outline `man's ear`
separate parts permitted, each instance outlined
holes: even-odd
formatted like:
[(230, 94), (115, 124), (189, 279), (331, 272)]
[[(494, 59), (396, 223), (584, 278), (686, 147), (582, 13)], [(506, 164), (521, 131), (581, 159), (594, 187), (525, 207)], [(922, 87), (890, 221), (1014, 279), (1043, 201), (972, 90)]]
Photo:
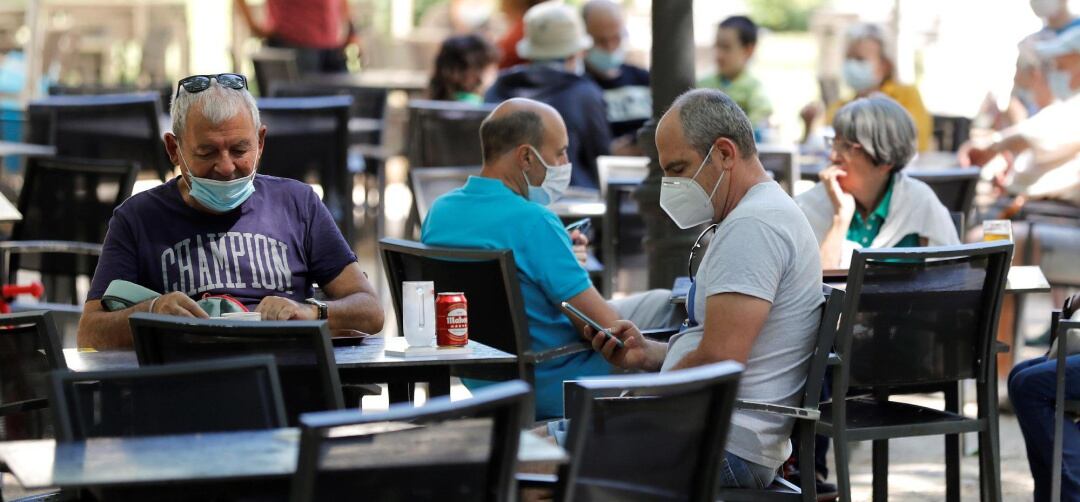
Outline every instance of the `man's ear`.
[(265, 139), (267, 130), (267, 125), (261, 125), (258, 134), (258, 141), (259, 153), (261, 157), (263, 148), (265, 143)]
[(531, 157), (535, 155), (529, 147), (528, 145), (522, 144), (515, 148), (514, 156), (518, 166), (526, 166), (524, 170), (531, 166)]
[(716, 140), (713, 147), (713, 157), (720, 162), (721, 168), (726, 169), (730, 169), (733, 165), (733, 160), (740, 156), (741, 153), (737, 145), (731, 139), (721, 137)]
[(177, 166), (181, 164), (180, 158), (178, 153), (179, 147), (177, 137), (171, 132), (166, 132), (163, 137), (164, 144), (171, 163), (173, 166)]

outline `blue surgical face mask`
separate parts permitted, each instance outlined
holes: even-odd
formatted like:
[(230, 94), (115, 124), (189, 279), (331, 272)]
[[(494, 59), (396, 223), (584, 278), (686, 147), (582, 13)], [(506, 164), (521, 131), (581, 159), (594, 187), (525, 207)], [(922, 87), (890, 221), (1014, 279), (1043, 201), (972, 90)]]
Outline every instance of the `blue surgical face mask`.
[(1072, 75), (1068, 72), (1064, 72), (1057, 70), (1053, 70), (1047, 76), (1047, 82), (1050, 89), (1056, 98), (1063, 101), (1067, 100), (1078, 92), (1071, 87), (1071, 81)]
[(588, 50), (586, 54), (586, 61), (589, 67), (598, 72), (603, 73), (607, 73), (618, 69), (625, 60), (625, 51), (620, 47), (613, 52), (609, 52), (596, 46)]
[(858, 93), (866, 91), (877, 87), (880, 83), (874, 73), (873, 65), (868, 61), (864, 61), (852, 59), (846, 59), (843, 64), (842, 69), (842, 75), (846, 83), (854, 90)]
[(532, 186), (523, 170), (522, 172), (528, 188), (528, 200), (546, 206), (562, 197), (569, 184), (572, 172), (572, 164), (568, 162), (562, 165), (550, 166), (544, 161), (538, 150), (530, 145), (529, 147), (547, 172), (541, 186)]
[[(225, 213), (237, 208), (251, 196), (255, 191), (254, 183), (255, 169), (246, 177), (228, 181), (221, 181), (198, 177), (194, 176), (182, 153), (181, 149), (177, 149), (188, 173), (188, 179), (190, 187), (190, 195), (204, 207), (218, 213)], [(258, 153), (256, 153), (255, 167), (258, 163)]]

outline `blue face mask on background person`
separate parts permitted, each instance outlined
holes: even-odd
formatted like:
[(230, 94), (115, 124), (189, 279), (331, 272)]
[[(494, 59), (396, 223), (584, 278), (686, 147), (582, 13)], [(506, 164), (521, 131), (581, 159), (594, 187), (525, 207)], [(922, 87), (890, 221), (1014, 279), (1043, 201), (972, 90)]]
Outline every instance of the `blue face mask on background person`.
[(1054, 96), (1060, 100), (1064, 101), (1070, 98), (1078, 92), (1071, 88), (1071, 79), (1072, 75), (1068, 72), (1053, 70), (1047, 76), (1047, 82), (1050, 89)]
[(852, 59), (846, 59), (843, 64), (842, 69), (842, 75), (845, 81), (851, 88), (857, 92), (862, 92), (876, 87), (879, 83), (874, 73), (871, 62)]
[[(191, 196), (202, 205), (213, 212), (224, 213), (230, 211), (238, 207), (250, 197), (256, 191), (253, 182), (255, 174), (254, 167), (251, 174), (245, 177), (229, 181), (221, 181), (197, 177), (193, 175), (179, 147), (177, 150), (187, 170)], [(258, 163), (258, 153), (256, 154), (255, 167)]]
[(586, 61), (589, 66), (598, 72), (605, 73), (618, 69), (622, 65), (625, 60), (625, 51), (620, 47), (613, 52), (609, 52), (596, 46), (588, 50), (586, 54)]
[(543, 205), (548, 205), (552, 202), (561, 198), (569, 185), (572, 172), (572, 164), (570, 163), (554, 166), (548, 166), (539, 153), (534, 147), (530, 146), (530, 148), (539, 161), (541, 165), (545, 167), (546, 171), (545, 179), (540, 186), (532, 186), (523, 170), (522, 172), (528, 187), (528, 199), (533, 202)]

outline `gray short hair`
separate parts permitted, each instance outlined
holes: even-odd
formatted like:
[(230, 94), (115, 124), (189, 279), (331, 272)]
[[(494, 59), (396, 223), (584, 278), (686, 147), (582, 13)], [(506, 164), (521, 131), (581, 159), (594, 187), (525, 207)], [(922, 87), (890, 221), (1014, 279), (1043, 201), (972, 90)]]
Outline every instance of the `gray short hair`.
[(230, 119), (243, 112), (244, 106), (250, 112), (255, 129), (259, 129), (261, 125), (257, 104), (251, 94), (245, 89), (232, 89), (221, 86), (215, 79), (211, 79), (210, 87), (203, 91), (196, 93), (190, 93), (181, 87), (178, 95), (172, 101), (170, 110), (173, 134), (178, 138), (182, 137), (182, 133), (185, 129), (187, 116), (194, 103), (198, 108), (211, 123), (218, 124)]
[(841, 107), (834, 117), (833, 126), (836, 137), (857, 144), (868, 154), (875, 165), (888, 165), (894, 173), (905, 167), (915, 154), (917, 138), (915, 125), (909, 113), (893, 99), (880, 94), (874, 94), (869, 97), (857, 99)]
[(682, 94), (672, 103), (672, 108), (678, 108), (678, 115), (686, 141), (704, 157), (717, 139), (722, 137), (731, 140), (739, 149), (743, 159), (757, 153), (751, 122), (745, 113), (736, 102), (721, 91), (710, 89), (693, 89)]

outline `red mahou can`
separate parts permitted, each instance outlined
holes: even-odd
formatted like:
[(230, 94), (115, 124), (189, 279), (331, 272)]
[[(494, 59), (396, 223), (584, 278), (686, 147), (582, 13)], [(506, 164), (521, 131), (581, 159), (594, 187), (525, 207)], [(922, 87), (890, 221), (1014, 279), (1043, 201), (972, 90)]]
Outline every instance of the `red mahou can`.
[(464, 293), (458, 292), (439, 293), (436, 302), (436, 330), (438, 346), (465, 346), (468, 341), (468, 325), (467, 302)]

